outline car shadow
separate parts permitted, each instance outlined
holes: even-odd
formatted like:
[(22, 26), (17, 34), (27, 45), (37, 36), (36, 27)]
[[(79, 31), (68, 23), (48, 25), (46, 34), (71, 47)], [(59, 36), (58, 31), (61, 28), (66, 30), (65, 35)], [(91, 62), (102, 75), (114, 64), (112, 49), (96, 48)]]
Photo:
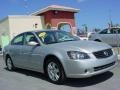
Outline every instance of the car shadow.
[[(62, 84), (63, 86), (78, 87), (83, 87), (95, 85), (103, 82), (111, 78), (114, 74), (112, 72), (108, 71), (109, 72), (106, 72), (102, 74), (87, 78), (75, 78), (77, 79), (73, 78), (68, 78), (64, 84)], [(21, 69), (17, 69), (13, 71), (15, 72), (26, 75), (26, 76), (30, 76), (40, 79), (45, 80), (49, 82), (50, 82), (47, 76), (41, 73), (27, 70)], [(9, 70), (7, 68), (4, 69)]]
[[(28, 70), (16, 68), (13, 72), (19, 73), (24, 75), (33, 77), (44, 80), (49, 81), (49, 80), (46, 75), (42, 74), (42, 73)], [(7, 69), (5, 70), (10, 71), (6, 68), (3, 69)]]
[(77, 79), (79, 78), (75, 79), (71, 79), (73, 78), (67, 80), (65, 84), (66, 86), (77, 87), (83, 87), (95, 85), (103, 82), (109, 79), (113, 76), (113, 73), (109, 71), (107, 72), (106, 72), (102, 74), (91, 77), (87, 78), (81, 78)]

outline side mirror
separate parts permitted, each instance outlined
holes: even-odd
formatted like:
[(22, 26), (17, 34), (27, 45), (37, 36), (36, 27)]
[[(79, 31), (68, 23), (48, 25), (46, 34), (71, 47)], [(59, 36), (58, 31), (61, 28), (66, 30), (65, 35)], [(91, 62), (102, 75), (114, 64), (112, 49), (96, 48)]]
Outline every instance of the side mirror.
[(30, 41), (29, 43), (28, 41), (28, 45), (33, 46), (38, 46), (40, 44), (34, 41)]

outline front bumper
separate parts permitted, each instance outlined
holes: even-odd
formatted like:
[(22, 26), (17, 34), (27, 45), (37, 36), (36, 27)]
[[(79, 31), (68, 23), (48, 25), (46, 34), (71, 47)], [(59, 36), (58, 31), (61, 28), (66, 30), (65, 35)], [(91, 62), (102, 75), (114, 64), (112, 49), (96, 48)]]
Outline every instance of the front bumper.
[(86, 60), (66, 60), (65, 65), (65, 72), (67, 77), (72, 78), (85, 78), (100, 74), (108, 71), (109, 70), (110, 70), (115, 67), (118, 63), (118, 59), (116, 55), (112, 55), (111, 57), (103, 59), (98, 59), (94, 57), (90, 59)]

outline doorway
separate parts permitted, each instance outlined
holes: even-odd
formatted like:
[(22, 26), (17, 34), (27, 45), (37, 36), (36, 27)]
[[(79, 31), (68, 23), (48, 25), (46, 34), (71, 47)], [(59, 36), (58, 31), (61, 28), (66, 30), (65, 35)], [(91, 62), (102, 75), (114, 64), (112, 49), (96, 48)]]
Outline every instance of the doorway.
[(62, 30), (67, 32), (71, 32), (71, 25), (68, 23), (60, 23), (58, 26), (58, 30)]

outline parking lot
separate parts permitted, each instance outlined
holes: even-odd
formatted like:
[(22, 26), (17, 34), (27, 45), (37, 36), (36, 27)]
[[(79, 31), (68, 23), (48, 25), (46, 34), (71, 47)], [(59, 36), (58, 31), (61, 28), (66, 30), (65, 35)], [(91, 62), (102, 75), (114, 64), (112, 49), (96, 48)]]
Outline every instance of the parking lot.
[(95, 76), (90, 78), (84, 79), (67, 79), (66, 83), (63, 85), (57, 85), (50, 83), (46, 77), (42, 74), (39, 73), (26, 70), (19, 69), (15, 71), (11, 72), (6, 69), (4, 62), (2, 58), (2, 56), (0, 56), (0, 90), (120, 90), (120, 64), (115, 68), (112, 70), (100, 75)]

